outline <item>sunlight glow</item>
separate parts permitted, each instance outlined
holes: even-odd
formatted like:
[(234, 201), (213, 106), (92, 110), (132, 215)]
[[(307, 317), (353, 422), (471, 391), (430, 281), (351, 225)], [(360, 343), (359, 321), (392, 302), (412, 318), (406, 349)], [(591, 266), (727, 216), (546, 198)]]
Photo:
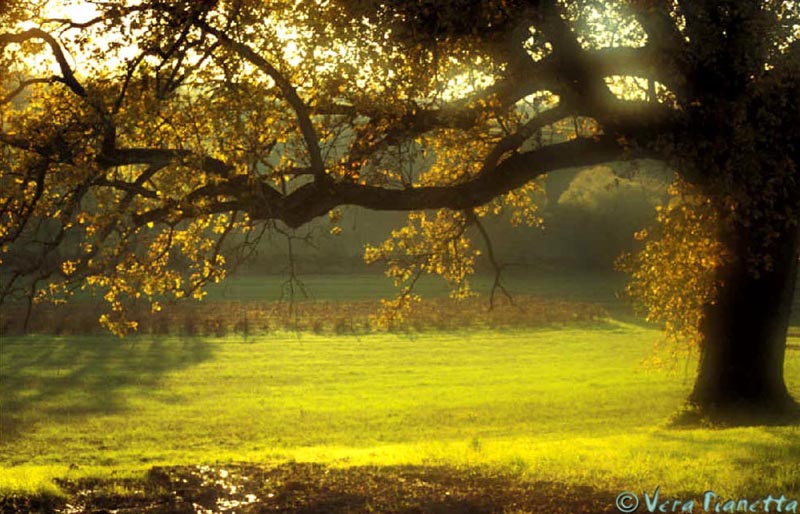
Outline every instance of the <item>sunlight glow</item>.
[[(132, 62), (140, 53), (135, 29), (129, 29), (125, 41), (120, 34), (110, 35), (100, 23), (95, 27), (77, 27), (68, 25), (86, 23), (98, 17), (100, 13), (96, 5), (88, 0), (52, 0), (44, 2), (38, 16), (22, 23), (19, 29), (42, 28), (57, 37), (76, 77), (124, 74), (127, 63)], [(293, 20), (277, 19), (269, 21), (267, 33), (274, 39), (267, 53), (277, 51), (277, 57), (291, 69), (299, 70), (309, 58), (314, 60), (312, 67), (319, 74), (335, 73), (344, 62), (348, 65), (341, 72), (343, 78), (361, 90), (385, 91), (386, 82), (398, 78), (394, 69), (377, 70), (368, 62), (357, 62), (359, 52), (352, 42), (334, 42), (328, 48), (316, 46), (312, 35), (292, 24)], [(442, 101), (452, 101), (492, 85), (494, 80), (490, 75), (461, 63), (452, 63), (460, 71), (446, 79), (435, 96)], [(62, 74), (51, 52), (40, 50), (34, 53), (21, 53), (25, 75), (45, 76)], [(251, 63), (245, 61), (241, 63), (245, 75), (251, 80), (273, 81), (256, 69)], [(308, 78), (302, 75), (294, 78), (299, 91), (310, 90), (311, 84), (302, 82)], [(142, 61), (151, 66), (159, 66), (159, 58), (154, 55), (146, 55)], [(200, 59), (199, 55), (188, 52), (189, 61)], [(377, 46), (370, 49), (380, 55), (382, 49)], [(347, 68), (355, 71), (355, 76), (348, 76)]]

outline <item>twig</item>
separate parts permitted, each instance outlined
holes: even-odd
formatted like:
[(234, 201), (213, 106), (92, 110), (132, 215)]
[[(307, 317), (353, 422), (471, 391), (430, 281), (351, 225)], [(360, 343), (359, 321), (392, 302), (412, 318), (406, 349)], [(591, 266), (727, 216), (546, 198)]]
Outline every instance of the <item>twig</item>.
[(494, 251), (491, 239), (486, 229), (475, 214), (473, 210), (465, 211), (467, 219), (476, 226), (484, 241), (487, 251), (487, 257), (494, 271), (494, 279), (490, 295), (490, 310), (494, 308), (494, 299), (498, 288), (508, 300), (511, 305), (520, 309), (516, 304), (512, 296), (503, 285), (501, 281), (501, 277), (504, 266), (497, 261)]

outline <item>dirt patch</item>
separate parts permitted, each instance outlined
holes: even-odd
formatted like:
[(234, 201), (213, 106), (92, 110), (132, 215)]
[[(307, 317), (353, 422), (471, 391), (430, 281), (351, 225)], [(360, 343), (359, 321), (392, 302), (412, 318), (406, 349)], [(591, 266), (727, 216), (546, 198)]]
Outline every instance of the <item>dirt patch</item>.
[(0, 501), (0, 512), (79, 514), (135, 514), (285, 513), (298, 514), (326, 513), (447, 514), (501, 514), (616, 513), (611, 493), (556, 483), (524, 481), (512, 475), (477, 469), (458, 470), (441, 467), (359, 467), (336, 469), (321, 465), (292, 463), (270, 468), (249, 465), (168, 467), (152, 469), (144, 481), (120, 480), (96, 480), (62, 481), (60, 485), (68, 495), (67, 500), (36, 501), (23, 498), (7, 498)]

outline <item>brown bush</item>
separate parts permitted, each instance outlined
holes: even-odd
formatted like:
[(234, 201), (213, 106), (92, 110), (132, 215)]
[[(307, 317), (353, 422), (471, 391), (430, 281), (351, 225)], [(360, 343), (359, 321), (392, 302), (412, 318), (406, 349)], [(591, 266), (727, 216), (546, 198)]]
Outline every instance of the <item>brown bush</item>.
[[(233, 302), (177, 303), (164, 306), (162, 312), (151, 313), (146, 305), (130, 305), (128, 315), (139, 323), (139, 332), (153, 335), (180, 334), (187, 336), (225, 337), (230, 331), (244, 337), (273, 330), (306, 331), (322, 334), (361, 334), (380, 331), (409, 332), (442, 331), (484, 328), (500, 329), (537, 327), (597, 321), (608, 315), (602, 307), (592, 304), (550, 300), (529, 296), (516, 296), (513, 304), (508, 301), (499, 302), (491, 309), (486, 297), (473, 297), (463, 300), (446, 298), (424, 299), (415, 306), (402, 322), (393, 322), (388, 329), (379, 327), (373, 320), (380, 307), (379, 300), (343, 301), (304, 301), (291, 304), (284, 302)], [(103, 333), (105, 329), (97, 323), (103, 307), (100, 302), (84, 301), (58, 306), (41, 306), (33, 311), (27, 332), (49, 334), (75, 334)], [(0, 316), (0, 325), (5, 335), (24, 333), (25, 306), (5, 306)]]

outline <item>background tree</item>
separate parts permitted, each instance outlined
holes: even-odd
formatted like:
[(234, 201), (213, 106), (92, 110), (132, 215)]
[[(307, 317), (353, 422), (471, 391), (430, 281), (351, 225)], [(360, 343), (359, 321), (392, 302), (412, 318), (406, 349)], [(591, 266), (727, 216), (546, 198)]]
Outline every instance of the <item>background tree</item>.
[(6, 1), (0, 14), (2, 93), (0, 234), (3, 244), (3, 297), (60, 298), (76, 287), (93, 287), (104, 295), (111, 308), (101, 321), (120, 333), (136, 325), (124, 317), (124, 297), (147, 297), (156, 309), (162, 296), (202, 296), (202, 285), (224, 277), (223, 243), (237, 230), (255, 239), (265, 225), (297, 227), (344, 204), (382, 210), (444, 209), (434, 215), (414, 213), (408, 226), (369, 256), (390, 261), (400, 284), (425, 271), (445, 274), (463, 294), (472, 256), (464, 230), (487, 215), (511, 208), (514, 220), (537, 223), (531, 204), (535, 178), (552, 170), (646, 157), (663, 161), (678, 171), (686, 188), (708, 212), (717, 257), (709, 267), (711, 292), (697, 301), (701, 356), (699, 375), (690, 401), (713, 418), (744, 411), (759, 419), (789, 411), (794, 405), (783, 380), (783, 359), (790, 308), (797, 271), (798, 140), (800, 56), (798, 3), (789, 1), (495, 0), (439, 2), (350, 0), (129, 2), (105, 0), (66, 19), (48, 2)]

